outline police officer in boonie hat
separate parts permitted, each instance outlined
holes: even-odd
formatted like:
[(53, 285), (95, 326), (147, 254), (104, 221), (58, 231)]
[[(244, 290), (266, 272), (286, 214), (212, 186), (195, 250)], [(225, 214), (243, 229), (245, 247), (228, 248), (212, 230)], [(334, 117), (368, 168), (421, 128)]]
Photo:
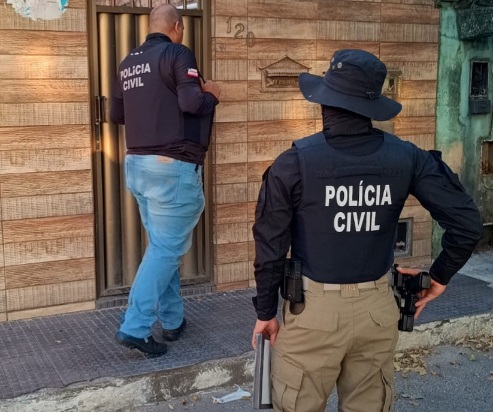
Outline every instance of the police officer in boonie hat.
[[(467, 261), (482, 235), (482, 222), (477, 208), (456, 177), (436, 152), (422, 150), (411, 143), (372, 127), (371, 120), (389, 120), (401, 112), (400, 104), (382, 95), (382, 87), (387, 73), (385, 65), (373, 54), (360, 50), (338, 50), (334, 55), (324, 77), (301, 73), (299, 80), (300, 89), (307, 100), (322, 105), (323, 131), (294, 142), (293, 147), (280, 155), (264, 175), (253, 229), (256, 251), (254, 266), (257, 292), (254, 302), (258, 318), (251, 338), (254, 348), (258, 332), (269, 335), (273, 346), (272, 363), (272, 399), (275, 411), (323, 412), (333, 385), (337, 386), (340, 412), (389, 412), (393, 396), (393, 354), (397, 341), (399, 312), (386, 275), (393, 263), (396, 230), (399, 217), (409, 193), (415, 196), (445, 230), (442, 239), (442, 251), (429, 270), (432, 280), (431, 288), (422, 292), (416, 315), (420, 314), (427, 303), (442, 294), (451, 278)], [(305, 305), (302, 311), (292, 312), (285, 301), (283, 310), (283, 324), (280, 329), (277, 318), (278, 292), (283, 280), (282, 270), (289, 248), (292, 258), (301, 262)], [(397, 268), (403, 274), (417, 274), (419, 269)]]
[(382, 89), (387, 73), (386, 66), (376, 57), (372, 54), (362, 50), (340, 50), (332, 57), (329, 68), (323, 77), (318, 76), (307, 73), (302, 73), (299, 78), (299, 86), (303, 95), (308, 101), (332, 107), (342, 108), (377, 121), (389, 120), (400, 113), (402, 105), (382, 95)]

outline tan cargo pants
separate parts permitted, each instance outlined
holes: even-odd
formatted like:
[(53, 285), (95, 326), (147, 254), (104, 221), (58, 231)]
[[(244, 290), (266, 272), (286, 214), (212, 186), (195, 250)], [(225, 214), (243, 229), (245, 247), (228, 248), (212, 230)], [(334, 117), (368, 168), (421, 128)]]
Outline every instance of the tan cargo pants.
[(354, 285), (345, 285), (338, 291), (324, 289), (324, 284), (308, 281), (308, 288), (305, 292), (305, 308), (301, 314), (293, 315), (289, 309), (289, 302), (284, 304), (283, 311), (284, 323), (281, 327), (273, 351), (271, 367), (273, 405), (276, 412), (323, 412), (332, 389), (336, 385), (339, 401), (339, 412), (389, 412), (393, 398), (393, 355), (398, 337), (397, 322), (399, 318), (399, 311), (385, 275), (372, 288), (359, 289)]

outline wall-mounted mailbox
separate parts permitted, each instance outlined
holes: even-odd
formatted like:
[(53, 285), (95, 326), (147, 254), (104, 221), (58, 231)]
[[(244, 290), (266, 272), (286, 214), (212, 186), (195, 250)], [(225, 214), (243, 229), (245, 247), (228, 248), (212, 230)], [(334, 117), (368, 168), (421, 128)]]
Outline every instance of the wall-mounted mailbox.
[(491, 101), (488, 96), (489, 76), (489, 63), (486, 61), (471, 61), (470, 72), (469, 106), (469, 114), (483, 114), (491, 112)]
[(263, 67), (259, 67), (259, 69), (262, 73), (262, 91), (299, 91), (298, 82), (299, 73), (308, 72), (310, 68), (294, 60), (287, 56), (286, 56), (273, 63)]

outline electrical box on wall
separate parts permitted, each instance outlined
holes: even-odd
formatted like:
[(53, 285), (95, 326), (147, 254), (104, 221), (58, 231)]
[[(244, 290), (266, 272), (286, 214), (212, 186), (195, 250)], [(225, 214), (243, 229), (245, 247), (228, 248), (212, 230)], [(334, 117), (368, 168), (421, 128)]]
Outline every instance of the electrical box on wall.
[(476, 114), (483, 114), (491, 112), (491, 101), (488, 94), (489, 78), (489, 62), (485, 61), (471, 61), (470, 70), (469, 104), (469, 114), (473, 115)]

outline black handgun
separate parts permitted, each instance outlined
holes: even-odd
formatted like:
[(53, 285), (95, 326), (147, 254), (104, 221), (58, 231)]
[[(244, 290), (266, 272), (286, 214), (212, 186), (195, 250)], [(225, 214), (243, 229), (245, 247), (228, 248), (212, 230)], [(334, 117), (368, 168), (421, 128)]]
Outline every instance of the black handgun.
[(398, 307), (400, 311), (400, 318), (398, 324), (398, 329), (401, 331), (411, 332), (413, 330), (414, 320), (416, 309), (415, 303), (419, 300), (418, 293), (422, 290), (431, 288), (431, 278), (428, 272), (423, 271), (416, 275), (411, 275), (403, 274), (397, 271), (397, 264), (394, 264), (391, 270), (391, 284)]
[(283, 283), (281, 290), (281, 295), (283, 299), (287, 300), (292, 303), (303, 303), (304, 301), (302, 280), (301, 267), (301, 262), (289, 258), (285, 260), (284, 266)]

